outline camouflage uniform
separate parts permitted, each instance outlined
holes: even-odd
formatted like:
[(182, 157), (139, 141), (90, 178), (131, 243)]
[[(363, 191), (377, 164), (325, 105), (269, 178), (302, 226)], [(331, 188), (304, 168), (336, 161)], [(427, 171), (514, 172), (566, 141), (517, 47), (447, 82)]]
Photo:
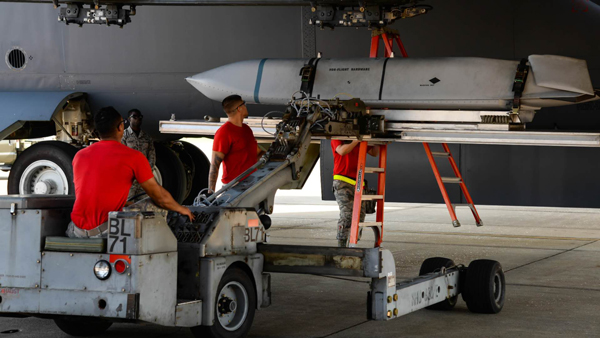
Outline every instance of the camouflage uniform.
[[(352, 213), (354, 201), (354, 196), (355, 186), (346, 182), (338, 180), (334, 180), (333, 183), (334, 196), (339, 206), (340, 212), (340, 216), (338, 222), (338, 227), (337, 238), (340, 245), (349, 240), (352, 220)], [(361, 204), (360, 222), (364, 222), (365, 216), (365, 203)]]
[[(125, 131), (121, 142), (128, 147), (140, 151), (148, 160), (151, 168), (154, 168), (156, 161), (156, 156), (153, 141), (142, 129), (138, 136), (130, 126)], [(143, 193), (144, 191), (138, 182), (134, 180), (133, 184), (131, 188), (128, 196), (128, 200), (134, 196)]]

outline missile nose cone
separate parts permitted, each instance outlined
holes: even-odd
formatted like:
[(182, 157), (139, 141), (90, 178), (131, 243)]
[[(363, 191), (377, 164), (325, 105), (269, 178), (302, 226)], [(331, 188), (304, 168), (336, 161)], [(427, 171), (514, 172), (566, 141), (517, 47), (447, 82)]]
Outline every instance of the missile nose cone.
[(210, 81), (208, 77), (206, 75), (207, 71), (203, 73), (199, 73), (195, 75), (186, 78), (186, 81), (199, 91), (208, 97), (216, 100), (216, 98), (213, 98), (212, 95), (209, 95), (210, 87)]
[(247, 60), (226, 65), (189, 77), (186, 80), (204, 95), (215, 101), (222, 101), (225, 97), (235, 94), (239, 95), (248, 103), (273, 104), (286, 104), (292, 94), (300, 88), (300, 79), (298, 72), (308, 60), (302, 59), (262, 59), (260, 60)]
[(228, 95), (223, 95), (223, 92), (218, 88), (221, 88), (223, 84), (215, 77), (215, 70), (220, 69), (218, 68), (212, 70), (197, 74), (186, 78), (187, 82), (191, 84), (195, 88), (203, 94), (209, 98), (213, 100), (220, 101)]
[(249, 60), (226, 65), (186, 78), (186, 80), (200, 92), (212, 100), (221, 101), (227, 96), (235, 94), (240, 95), (246, 101), (253, 102), (254, 90), (256, 83), (257, 71), (259, 66), (260, 60)]
[(202, 92), (205, 85), (205, 80), (204, 73), (200, 73), (186, 78), (186, 81), (196, 88), (198, 90)]
[(186, 78), (186, 81), (191, 84), (195, 87), (198, 85), (202, 86), (205, 81), (205, 78), (204, 73), (199, 73), (197, 74)]

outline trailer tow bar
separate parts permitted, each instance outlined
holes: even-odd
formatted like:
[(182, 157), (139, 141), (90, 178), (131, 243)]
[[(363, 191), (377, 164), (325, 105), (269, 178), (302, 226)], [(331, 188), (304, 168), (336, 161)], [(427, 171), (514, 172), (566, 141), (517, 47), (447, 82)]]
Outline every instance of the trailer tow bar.
[[(455, 306), (458, 294), (462, 292), (470, 311), (478, 313), (497, 313), (503, 308), (505, 295), (504, 274), (500, 263), (490, 260), (475, 260), (467, 267), (455, 264), (452, 260), (438, 257), (425, 260), (421, 268), (422, 275), (413, 279), (397, 282), (396, 277), (395, 259), (389, 250), (381, 248), (347, 248), (259, 244), (257, 249), (264, 257), (264, 272), (364, 277), (371, 278), (370, 289), (368, 293), (367, 318), (373, 320), (390, 320), (427, 307), (437, 309), (449, 309)], [(424, 270), (434, 270), (423, 274)]]

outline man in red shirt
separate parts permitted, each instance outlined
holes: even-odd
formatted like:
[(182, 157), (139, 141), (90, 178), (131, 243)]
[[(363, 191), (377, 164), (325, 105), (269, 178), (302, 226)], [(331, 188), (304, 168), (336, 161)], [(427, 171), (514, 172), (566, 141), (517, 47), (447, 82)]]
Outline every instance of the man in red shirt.
[(239, 95), (231, 95), (222, 100), (222, 107), (228, 117), (228, 121), (222, 126), (217, 131), (214, 138), (211, 165), (209, 173), (209, 189), (215, 191), (218, 176), (221, 163), (223, 162), (223, 173), (222, 180), (223, 184), (227, 184), (257, 162), (258, 157), (263, 153), (258, 146), (250, 127), (243, 123), (244, 118), (248, 117), (248, 111), (245, 103)]
[(188, 217), (193, 220), (193, 215), (189, 209), (178, 204), (166, 190), (159, 185), (154, 178), (148, 161), (141, 152), (129, 148), (121, 143), (124, 131), (124, 120), (118, 112), (112, 107), (101, 108), (94, 118), (95, 128), (99, 135), (100, 141), (78, 152), (75, 156), (73, 162), (73, 172), (76, 198), (71, 217), (71, 222), (67, 231), (67, 236), (74, 238), (90, 238), (105, 237), (108, 230), (107, 222), (109, 212), (122, 210), (125, 204), (134, 178), (140, 183), (143, 189), (159, 207), (177, 212)]
[[(339, 247), (347, 247), (349, 238), (352, 219), (352, 213), (358, 165), (359, 151), (359, 146), (360, 141), (344, 142), (340, 140), (332, 140), (331, 144), (334, 160), (334, 168), (333, 172), (334, 176), (333, 186), (334, 194), (340, 210), (340, 217), (338, 221), (338, 227), (337, 238)], [(372, 156), (379, 156), (379, 146), (368, 147), (368, 153)], [(360, 222), (363, 222), (365, 217), (365, 206), (364, 202), (361, 206)]]

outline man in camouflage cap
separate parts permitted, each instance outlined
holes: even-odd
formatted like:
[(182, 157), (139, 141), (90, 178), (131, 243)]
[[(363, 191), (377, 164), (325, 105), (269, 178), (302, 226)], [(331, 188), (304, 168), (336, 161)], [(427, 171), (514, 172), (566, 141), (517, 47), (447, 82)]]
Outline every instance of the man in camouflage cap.
[[(123, 137), (121, 142), (128, 147), (140, 151), (148, 160), (151, 168), (154, 168), (156, 161), (156, 156), (152, 138), (149, 137), (142, 129), (143, 114), (137, 109), (131, 109), (128, 114), (129, 127), (124, 132)], [(138, 182), (134, 181), (128, 196), (128, 200), (135, 196), (143, 193), (144, 191)]]

